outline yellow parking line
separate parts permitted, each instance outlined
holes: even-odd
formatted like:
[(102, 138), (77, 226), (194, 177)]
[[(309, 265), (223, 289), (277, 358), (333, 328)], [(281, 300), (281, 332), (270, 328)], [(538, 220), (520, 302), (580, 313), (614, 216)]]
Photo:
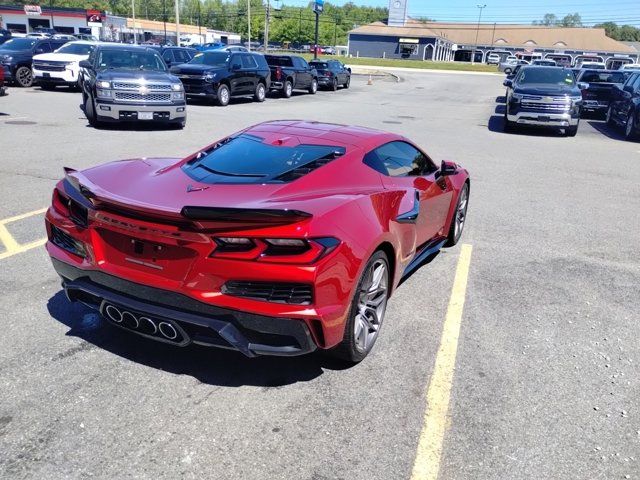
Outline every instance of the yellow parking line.
[(0, 254), (0, 260), (32, 249), (44, 245), (47, 239), (46, 238), (37, 240), (26, 244), (19, 244), (14, 238), (8, 230), (6, 226), (7, 224), (31, 217), (46, 212), (46, 208), (37, 210), (0, 220), (0, 242), (5, 246), (5, 251)]
[(47, 211), (47, 208), (44, 208), (40, 209), (29, 212), (0, 220), (0, 224), (5, 224), (13, 222), (27, 218), (36, 215), (44, 213)]
[(443, 442), (446, 426), (461, 323), (464, 304), (472, 249), (472, 245), (464, 244), (461, 249), (439, 348), (436, 358), (434, 370), (426, 393), (427, 401), (423, 427), (420, 437), (412, 473), (411, 480), (437, 480), (441, 462)]

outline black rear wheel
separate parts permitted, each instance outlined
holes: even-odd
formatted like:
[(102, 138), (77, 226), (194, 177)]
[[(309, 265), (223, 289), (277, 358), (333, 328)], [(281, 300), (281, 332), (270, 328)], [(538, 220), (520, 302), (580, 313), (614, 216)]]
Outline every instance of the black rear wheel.
[(350, 363), (357, 363), (363, 360), (372, 349), (377, 339), (385, 314), (390, 288), (390, 278), (389, 264), (386, 254), (381, 251), (376, 251), (368, 261), (358, 282), (346, 324), (342, 342), (327, 353)]
[(337, 78), (334, 78), (331, 89), (334, 91), (337, 91), (338, 89), (338, 83)]
[(445, 247), (450, 247), (457, 244), (461, 236), (466, 220), (469, 196), (469, 184), (465, 183), (460, 191), (451, 223)]

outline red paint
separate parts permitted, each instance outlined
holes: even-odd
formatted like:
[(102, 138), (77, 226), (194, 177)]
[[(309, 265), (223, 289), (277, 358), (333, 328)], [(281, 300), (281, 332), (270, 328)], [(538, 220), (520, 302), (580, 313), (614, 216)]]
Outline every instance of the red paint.
[[(56, 196), (46, 215), (47, 227), (53, 224), (84, 243), (88, 253), (84, 260), (48, 242), (46, 248), (52, 257), (83, 269), (95, 269), (138, 283), (178, 292), (209, 304), (269, 316), (280, 316), (304, 320), (315, 334), (319, 319), (327, 348), (333, 346), (341, 340), (354, 289), (366, 261), (383, 242), (388, 242), (395, 251), (393, 287), (398, 285), (404, 269), (415, 253), (416, 247), (448, 232), (459, 190), (468, 178), (466, 170), (459, 168), (457, 174), (436, 179), (434, 174), (422, 177), (386, 177), (361, 162), (366, 153), (387, 142), (397, 140), (409, 141), (398, 135), (364, 128), (293, 121), (275, 121), (250, 127), (243, 132), (263, 138), (265, 143), (278, 144), (278, 139), (287, 138), (286, 144), (317, 144), (341, 146), (347, 151), (343, 156), (295, 181), (280, 184), (202, 185), (187, 176), (180, 167), (195, 155), (179, 160), (169, 158), (128, 160), (108, 163), (69, 175), (92, 193), (99, 207), (88, 212), (88, 228), (79, 228), (69, 217), (69, 212)], [(285, 225), (235, 224), (209, 221), (189, 222), (180, 213), (184, 205), (252, 209), (290, 209), (309, 213), (313, 217)], [(314, 304), (305, 306), (273, 303), (228, 296), (220, 292), (222, 285), (228, 280), (248, 280), (310, 283), (314, 285)], [(262, 257), (265, 247), (263, 239), (276, 238), (312, 239), (331, 236), (341, 243), (327, 254), (311, 240), (311, 251), (298, 256)], [(213, 237), (241, 237), (255, 239), (255, 248), (248, 252), (219, 254)], [(136, 240), (161, 249), (145, 253), (145, 261), (159, 265), (162, 270), (128, 262), (124, 259), (132, 254), (132, 241)], [(420, 216), (415, 224), (397, 223), (396, 217), (412, 209), (417, 190), (420, 200)], [(187, 192), (187, 185), (210, 188)], [(55, 190), (65, 192), (61, 181)]]

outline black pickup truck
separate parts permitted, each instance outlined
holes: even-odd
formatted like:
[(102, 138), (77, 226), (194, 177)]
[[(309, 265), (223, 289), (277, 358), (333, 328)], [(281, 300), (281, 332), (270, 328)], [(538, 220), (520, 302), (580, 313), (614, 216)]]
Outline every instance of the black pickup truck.
[(577, 81), (585, 83), (589, 85), (588, 89), (582, 91), (583, 101), (583, 112), (605, 115), (609, 107), (613, 89), (617, 85), (622, 85), (630, 73), (619, 70), (582, 69), (577, 77)]
[(318, 74), (316, 70), (306, 62), (304, 58), (292, 55), (264, 55), (271, 72), (271, 90), (279, 92), (286, 98), (291, 97), (293, 90), (296, 89), (306, 90), (311, 94), (316, 94), (318, 87)]
[(508, 89), (504, 122), (505, 131), (512, 131), (522, 126), (534, 126), (548, 128), (562, 128), (567, 136), (575, 136), (578, 129), (583, 100), (581, 90), (588, 88), (588, 85), (576, 82), (573, 72), (569, 69), (558, 67), (534, 66), (523, 66), (515, 78), (505, 80), (504, 84)]

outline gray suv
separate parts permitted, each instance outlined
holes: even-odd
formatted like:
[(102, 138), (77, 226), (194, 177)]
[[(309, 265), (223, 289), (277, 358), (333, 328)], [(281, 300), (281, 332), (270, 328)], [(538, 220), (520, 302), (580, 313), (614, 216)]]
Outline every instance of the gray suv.
[(83, 96), (83, 105), (85, 114), (90, 124), (97, 127), (106, 122), (159, 122), (183, 128), (186, 122), (186, 105), (183, 85), (178, 78), (170, 74), (164, 62), (158, 53), (150, 48), (135, 46), (113, 44), (115, 45), (101, 45), (95, 48), (87, 60), (80, 62), (81, 71), (80, 80)]

